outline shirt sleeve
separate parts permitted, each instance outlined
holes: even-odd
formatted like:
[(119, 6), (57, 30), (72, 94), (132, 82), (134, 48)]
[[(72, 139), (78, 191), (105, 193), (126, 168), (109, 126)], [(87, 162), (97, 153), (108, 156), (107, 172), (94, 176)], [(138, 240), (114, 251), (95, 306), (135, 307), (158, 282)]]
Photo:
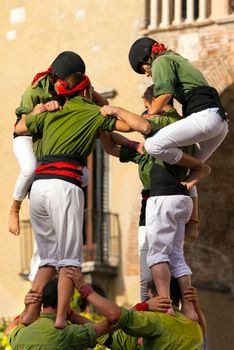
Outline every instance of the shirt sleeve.
[(31, 135), (41, 135), (43, 131), (44, 123), (46, 117), (48, 113), (49, 112), (45, 112), (35, 115), (29, 115), (26, 119), (26, 125)]
[(177, 80), (175, 67), (173, 63), (173, 61), (169, 60), (167, 56), (162, 55), (154, 60), (152, 66), (152, 77), (154, 85), (154, 96), (159, 96), (163, 94), (175, 94), (176, 92), (176, 86)]
[(149, 119), (148, 120), (151, 125), (152, 130), (150, 134), (146, 136), (148, 137), (147, 138), (152, 136), (153, 135), (158, 131), (163, 128), (177, 121), (177, 119), (173, 118), (168, 117), (170, 116), (160, 116), (156, 115)]
[(118, 322), (115, 326), (115, 328), (121, 328), (125, 332), (130, 335), (138, 337), (150, 337), (161, 334), (162, 328), (160, 324), (160, 320), (156, 312), (135, 311), (122, 308), (122, 313), (120, 318)]
[(15, 339), (21, 329), (25, 327), (23, 324), (21, 324), (17, 326), (12, 329), (8, 335), (8, 339), (10, 344), (13, 349), (14, 347)]
[(139, 163), (143, 155), (142, 155), (138, 152), (129, 148), (130, 147), (125, 146), (121, 146), (120, 151), (119, 159), (121, 163), (126, 163), (130, 161), (131, 161), (137, 164)]
[(112, 131), (115, 129), (115, 126), (117, 118), (113, 116), (103, 117), (102, 115), (103, 120), (101, 128), (102, 132), (103, 131), (111, 132)]
[(102, 337), (98, 338), (98, 344), (103, 345), (104, 345), (108, 348), (116, 350), (136, 349), (135, 350), (139, 349), (138, 344), (137, 337), (134, 337), (127, 334), (121, 330), (118, 330), (114, 332), (114, 333), (106, 335)]
[(35, 105), (39, 103), (38, 98), (35, 97), (34, 91), (32, 87), (30, 85), (25, 91), (21, 98), (20, 106), (16, 108), (15, 112), (17, 116), (21, 116), (23, 114), (27, 114), (31, 113), (34, 108)]
[(88, 324), (80, 325), (70, 325), (68, 330), (69, 336), (69, 343), (73, 346), (78, 348), (93, 347), (96, 345), (96, 335), (95, 326), (90, 323), (86, 323)]

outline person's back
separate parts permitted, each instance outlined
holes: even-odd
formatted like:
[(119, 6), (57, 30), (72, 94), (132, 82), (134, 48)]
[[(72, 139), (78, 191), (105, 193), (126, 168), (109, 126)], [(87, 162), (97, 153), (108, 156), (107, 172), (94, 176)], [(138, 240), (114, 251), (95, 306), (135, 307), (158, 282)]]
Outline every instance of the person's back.
[(89, 346), (94, 346), (96, 342), (96, 337), (95, 330), (92, 324), (78, 325), (69, 325), (63, 329), (58, 329), (54, 326), (56, 315), (52, 314), (42, 314), (38, 320), (27, 326), (21, 325), (12, 330), (9, 336), (10, 342), (13, 350), (26, 350), (30, 349), (41, 350), (66, 350), (79, 349), (85, 349)]
[(78, 154), (85, 158), (90, 154), (94, 146), (97, 136), (97, 132), (99, 128), (110, 131), (112, 130), (116, 120), (112, 117), (104, 119), (100, 114), (100, 107), (99, 107), (90, 101), (80, 96), (76, 96), (68, 100), (65, 104), (62, 110), (51, 113), (45, 113), (46, 116), (43, 128), (43, 155), (54, 154)]
[(174, 317), (168, 314), (156, 312), (142, 312), (123, 309), (121, 320), (118, 322), (117, 326), (121, 328), (125, 332), (133, 336), (143, 337), (144, 350), (152, 350), (156, 349), (165, 350), (197, 350), (201, 349), (203, 340), (202, 331), (197, 321), (193, 321), (184, 316), (181, 312), (175, 310)]

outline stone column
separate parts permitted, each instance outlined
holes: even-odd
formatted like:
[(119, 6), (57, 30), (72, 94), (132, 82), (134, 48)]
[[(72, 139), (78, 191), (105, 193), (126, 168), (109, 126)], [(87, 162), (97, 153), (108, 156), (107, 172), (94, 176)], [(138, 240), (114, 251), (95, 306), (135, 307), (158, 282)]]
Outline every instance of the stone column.
[(199, 0), (199, 12), (198, 21), (203, 21), (207, 18), (206, 5), (206, 0)]
[(181, 23), (182, 21), (182, 0), (175, 0), (174, 3), (174, 16), (173, 25), (177, 25)]
[(186, 23), (192, 23), (194, 20), (194, 0), (187, 0), (187, 8), (186, 19)]
[(150, 23), (148, 28), (151, 29), (156, 29), (158, 26), (159, 25), (158, 21), (159, 13), (158, 15), (159, 4), (159, 0), (150, 0)]
[(160, 25), (161, 28), (167, 28), (170, 24), (170, 0), (163, 0), (162, 3), (162, 19)]

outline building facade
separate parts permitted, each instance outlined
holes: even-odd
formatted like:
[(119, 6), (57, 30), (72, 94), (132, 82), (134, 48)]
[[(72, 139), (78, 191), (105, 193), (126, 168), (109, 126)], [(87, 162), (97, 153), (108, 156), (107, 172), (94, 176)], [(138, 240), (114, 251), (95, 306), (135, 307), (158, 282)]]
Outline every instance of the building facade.
[[(128, 63), (128, 52), (132, 43), (141, 36), (150, 36), (186, 57), (203, 71), (210, 84), (217, 88), (230, 117), (230, 132), (223, 144), (208, 162), (213, 170), (209, 178), (199, 185), (201, 231), (198, 241), (185, 244), (186, 257), (193, 271), (193, 281), (200, 288), (201, 300), (208, 323), (209, 350), (229, 349), (233, 341), (233, 299), (234, 279), (233, 272), (234, 260), (233, 209), (233, 171), (234, 167), (232, 138), (233, 134), (232, 116), (234, 112), (233, 102), (234, 74), (234, 1), (222, 0), (123, 0), (117, 1), (97, 0), (90, 2), (82, 0), (31, 0), (4, 0), (1, 5), (0, 35), (2, 92), (1, 106), (2, 114), (0, 131), (2, 171), (0, 179), (1, 196), (0, 201), (1, 214), (0, 221), (1, 237), (0, 278), (0, 317), (13, 316), (23, 308), (23, 296), (30, 286), (27, 276), (33, 244), (32, 234), (29, 223), (28, 200), (24, 201), (21, 216), (21, 237), (13, 237), (6, 229), (13, 188), (19, 169), (12, 150), (12, 136), (15, 109), (25, 88), (36, 73), (45, 70), (60, 51), (69, 50), (77, 52), (85, 59), (88, 74), (96, 90), (104, 93), (113, 105), (121, 106), (140, 114), (143, 108), (141, 96), (146, 87), (151, 84), (151, 79), (135, 74)], [(137, 236), (141, 186), (135, 164), (121, 164), (118, 160), (104, 154), (98, 142), (95, 151), (88, 161), (91, 177), (90, 184), (86, 190), (86, 216), (84, 228), (84, 272), (88, 281), (120, 304), (131, 305), (139, 300), (139, 276)], [(141, 136), (135, 133), (128, 136), (141, 141)]]

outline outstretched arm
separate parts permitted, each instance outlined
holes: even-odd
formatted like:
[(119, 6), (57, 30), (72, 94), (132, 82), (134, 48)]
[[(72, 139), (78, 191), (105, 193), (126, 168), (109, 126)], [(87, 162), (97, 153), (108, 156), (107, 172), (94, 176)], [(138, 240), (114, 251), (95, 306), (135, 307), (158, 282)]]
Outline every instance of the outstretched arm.
[(136, 114), (130, 112), (120, 107), (108, 106), (103, 106), (100, 111), (103, 116), (112, 115), (116, 115), (123, 121), (128, 124), (130, 128), (134, 131), (137, 131), (145, 135), (148, 135), (152, 130), (151, 125), (147, 120)]
[(106, 317), (108, 321), (112, 323), (116, 323), (118, 320), (121, 314), (121, 308), (118, 306), (113, 302), (101, 296), (97, 293), (89, 286), (86, 283), (80, 270), (74, 267), (69, 267), (67, 268), (66, 269), (66, 275), (73, 280), (75, 287), (79, 292), (83, 298), (87, 298), (87, 299), (102, 315)]
[(143, 154), (142, 148), (143, 144), (139, 142), (131, 140), (120, 134), (111, 132), (112, 133), (104, 132), (100, 132), (99, 135), (101, 142), (106, 153), (119, 158), (120, 154), (120, 147), (118, 146), (125, 146), (142, 154)]
[(110, 133), (106, 132), (101, 132), (99, 133), (99, 137), (101, 141), (101, 142), (106, 153), (107, 153), (113, 156), (118, 157), (119, 157), (120, 153), (120, 147), (116, 145), (113, 141), (111, 135), (110, 137)]
[(20, 135), (24, 135), (23, 134), (28, 132), (28, 129), (26, 124), (26, 120), (28, 116), (36, 115), (46, 111), (54, 111), (59, 109), (60, 107), (58, 101), (54, 100), (52, 100), (42, 104), (44, 103), (41, 103), (36, 105), (31, 113), (27, 115), (25, 114), (23, 114), (21, 120), (16, 124), (15, 128), (15, 132)]
[(42, 297), (40, 293), (30, 290), (29, 290), (25, 297), (24, 301), (25, 307), (23, 311), (19, 316), (15, 317), (13, 321), (9, 324), (5, 331), (5, 334), (8, 335), (11, 330), (17, 326), (22, 323), (22, 319), (26, 312), (29, 304), (41, 302)]
[(173, 96), (173, 94), (164, 94), (157, 97), (154, 97), (150, 106), (148, 115), (155, 115), (161, 112), (163, 108), (164, 107), (165, 107)]

